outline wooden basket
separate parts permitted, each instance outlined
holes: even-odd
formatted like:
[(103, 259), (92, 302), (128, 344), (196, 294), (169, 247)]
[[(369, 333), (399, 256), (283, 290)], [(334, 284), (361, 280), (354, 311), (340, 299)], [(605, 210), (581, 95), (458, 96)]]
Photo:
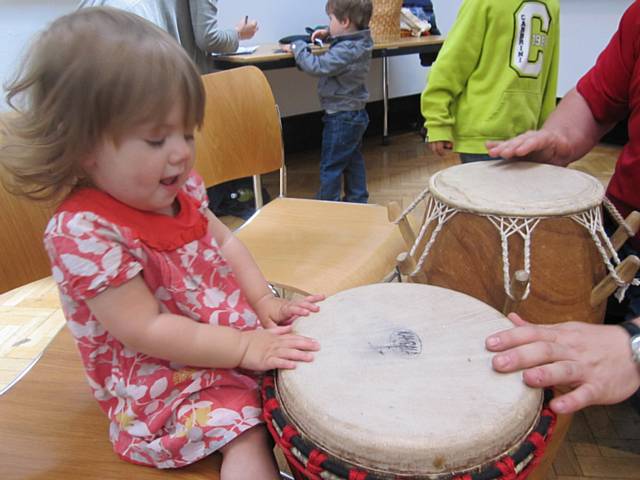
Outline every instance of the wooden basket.
[(372, 37), (377, 42), (395, 40), (399, 39), (401, 35), (400, 28), (400, 16), (402, 5), (402, 0), (373, 0), (373, 11), (370, 26)]

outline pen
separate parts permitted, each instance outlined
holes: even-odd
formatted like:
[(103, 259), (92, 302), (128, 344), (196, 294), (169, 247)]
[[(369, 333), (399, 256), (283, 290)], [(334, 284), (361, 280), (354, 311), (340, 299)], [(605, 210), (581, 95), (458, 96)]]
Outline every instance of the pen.
[(248, 22), (248, 15), (245, 15), (244, 24), (246, 25)]

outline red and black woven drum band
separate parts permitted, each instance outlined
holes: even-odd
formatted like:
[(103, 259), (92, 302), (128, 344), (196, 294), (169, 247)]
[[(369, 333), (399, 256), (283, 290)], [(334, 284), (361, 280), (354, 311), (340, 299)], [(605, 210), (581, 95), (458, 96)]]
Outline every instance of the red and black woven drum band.
[[(313, 480), (320, 480), (328, 474), (340, 479), (351, 480), (387, 480), (394, 477), (384, 476), (364, 470), (360, 467), (349, 464), (332, 456), (316, 446), (302, 436), (282, 411), (276, 395), (273, 373), (268, 373), (263, 379), (262, 387), (263, 407), (263, 414), (266, 425), (274, 439), (282, 450), (290, 465), (307, 478)], [(552, 390), (545, 390), (543, 408), (535, 427), (519, 447), (491, 464), (483, 467), (476, 471), (469, 471), (462, 474), (438, 475), (438, 480), (524, 480), (539, 462), (550, 440), (556, 421), (556, 415), (549, 409), (548, 405), (553, 396)]]

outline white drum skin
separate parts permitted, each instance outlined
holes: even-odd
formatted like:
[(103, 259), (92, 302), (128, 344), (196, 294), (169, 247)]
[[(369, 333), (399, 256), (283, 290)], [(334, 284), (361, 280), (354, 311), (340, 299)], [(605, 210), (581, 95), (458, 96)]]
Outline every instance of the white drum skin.
[(374, 472), (401, 475), (435, 475), (477, 468), (494, 460), (516, 447), (531, 430), (539, 417), (543, 391), (525, 386), (519, 374), (498, 374), (491, 367), (491, 353), (484, 348), (484, 340), (490, 334), (511, 326), (511, 322), (499, 312), (472, 297), (439, 287), (404, 283), (389, 283), (365, 286), (341, 292), (320, 303), (320, 312), (296, 320), (294, 332), (318, 339), (322, 347), (312, 363), (299, 363), (296, 369), (278, 371), (277, 390), (280, 402), (287, 415), (305, 437), (335, 457)]
[(486, 161), (457, 165), (437, 172), (429, 179), (430, 193), (440, 201), (459, 210), (482, 214), (510, 216), (544, 217), (565, 216), (590, 209), (600, 205), (605, 193), (603, 185), (594, 177), (579, 171), (551, 165), (520, 161)]

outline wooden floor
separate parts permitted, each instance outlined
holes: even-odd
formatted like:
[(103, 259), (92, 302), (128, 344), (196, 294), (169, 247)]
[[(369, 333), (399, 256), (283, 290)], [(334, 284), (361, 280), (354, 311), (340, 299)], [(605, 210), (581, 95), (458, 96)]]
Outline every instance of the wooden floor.
[[(609, 407), (592, 407), (576, 414), (567, 438), (558, 455), (548, 480), (588, 480), (640, 479), (640, 415), (627, 403)], [(429, 154), (418, 134), (408, 133), (392, 137), (390, 146), (382, 147), (377, 138), (369, 139), (365, 144), (364, 152), (367, 163), (370, 202), (383, 204), (396, 199), (406, 206), (425, 185), (430, 175), (447, 166), (458, 163), (455, 154), (441, 159)], [(0, 320), (0, 391), (17, 377), (38, 355), (63, 324), (63, 319), (42, 313), (31, 319)], [(288, 195), (293, 197), (312, 198), (318, 186), (318, 151), (288, 156)], [(593, 174), (606, 185), (611, 175), (620, 148), (600, 145), (584, 159), (571, 166)], [(277, 175), (270, 175), (264, 180), (271, 193), (277, 193)], [(242, 221), (231, 217), (222, 219), (231, 227), (238, 227)]]

